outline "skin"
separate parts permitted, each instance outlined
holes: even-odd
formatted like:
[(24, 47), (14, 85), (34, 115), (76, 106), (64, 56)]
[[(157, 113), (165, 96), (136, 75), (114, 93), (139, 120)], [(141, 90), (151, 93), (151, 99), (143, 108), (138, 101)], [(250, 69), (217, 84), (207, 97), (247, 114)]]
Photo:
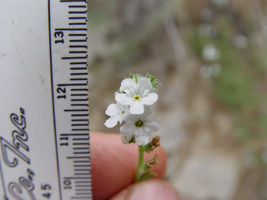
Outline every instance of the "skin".
[[(157, 179), (161, 179), (166, 169), (166, 154), (162, 147), (158, 147), (152, 152), (145, 156), (145, 160), (150, 159), (156, 154), (159, 156), (159, 163), (152, 171), (158, 174), (153, 180), (140, 182), (142, 183), (133, 184), (136, 169), (138, 154), (138, 148), (136, 144), (125, 145), (121, 141), (121, 135), (117, 134), (108, 134), (91, 132), (91, 150), (92, 180), (93, 196), (95, 200), (114, 199), (137, 199), (140, 197), (130, 198), (138, 194), (134, 191), (141, 191), (145, 189), (145, 191), (151, 191), (155, 190), (160, 191), (165, 196), (172, 193), (178, 197), (177, 193), (169, 183)], [(146, 195), (143, 191), (141, 195)], [(171, 199), (179, 199), (177, 198), (168, 198)]]

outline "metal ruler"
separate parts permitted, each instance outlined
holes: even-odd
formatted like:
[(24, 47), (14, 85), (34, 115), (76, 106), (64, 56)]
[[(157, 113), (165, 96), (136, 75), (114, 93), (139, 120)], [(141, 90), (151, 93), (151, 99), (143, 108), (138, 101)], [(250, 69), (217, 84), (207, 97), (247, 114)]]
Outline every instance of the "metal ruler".
[(91, 175), (89, 121), (87, 43), (87, 0), (54, 0), (40, 1), (36, 0), (12, 1), (0, 0), (0, 152), (0, 199), (19, 200), (45, 200), (92, 199), (91, 184)]

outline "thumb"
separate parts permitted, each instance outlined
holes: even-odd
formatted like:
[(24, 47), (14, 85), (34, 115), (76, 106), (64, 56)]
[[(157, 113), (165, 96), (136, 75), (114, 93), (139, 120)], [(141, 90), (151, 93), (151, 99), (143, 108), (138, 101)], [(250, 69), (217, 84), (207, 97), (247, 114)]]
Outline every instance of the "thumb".
[(178, 200), (180, 199), (178, 193), (174, 188), (172, 185), (165, 181), (161, 180), (151, 179), (153, 180), (142, 181), (144, 182), (137, 183), (123, 190), (113, 197), (112, 196), (111, 200), (138, 200), (142, 199), (151, 200), (161, 200), (165, 199), (172, 200)]

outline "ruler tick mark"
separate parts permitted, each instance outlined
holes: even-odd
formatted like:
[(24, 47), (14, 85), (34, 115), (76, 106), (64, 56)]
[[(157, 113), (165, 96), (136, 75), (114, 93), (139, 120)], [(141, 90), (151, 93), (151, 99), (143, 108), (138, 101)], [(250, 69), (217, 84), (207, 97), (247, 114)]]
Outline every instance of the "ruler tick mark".
[(78, 23), (72, 22), (74, 23), (69, 23), (69, 25), (85, 25), (86, 27), (87, 23), (85, 22), (76, 22)]
[[(71, 89), (71, 91), (88, 91), (88, 88), (74, 88), (76, 89)], [(88, 74), (87, 72), (86, 74)]]
[(70, 121), (88, 121), (89, 123), (89, 120), (87, 119), (73, 119)]
[(88, 56), (86, 56), (88, 55), (84, 56), (70, 57), (62, 57), (63, 60), (68, 59), (87, 59)]
[(76, 34), (70, 33), (69, 36), (74, 37), (78, 36), (77, 37), (83, 36), (87, 36), (87, 34)]
[(70, 156), (66, 158), (71, 159), (81, 159), (86, 158), (90, 159), (90, 157), (88, 156)]
[(86, 78), (70, 78), (70, 81), (85, 81), (89, 79)]
[(79, 39), (73, 40), (68, 40), (71, 42), (87, 42), (87, 38), (85, 39), (81, 39), (83, 40)]
[(85, 116), (89, 116), (89, 114), (71, 114), (72, 117), (76, 117)]
[(59, 135), (64, 136), (89, 136), (89, 133), (62, 133)]
[(88, 68), (86, 67), (82, 67), (78, 68), (69, 68), (72, 70), (88, 70)]
[(87, 3), (87, 0), (60, 0), (60, 2), (64, 2), (62, 3), (67, 2), (69, 3), (70, 2), (75, 2), (75, 3), (79, 2), (83, 2)]
[(85, 17), (80, 17), (82, 16), (78, 17), (69, 17), (70, 20), (78, 20), (82, 19), (87, 20), (87, 18)]
[[(87, 143), (73, 143), (73, 145), (88, 145), (89, 146), (91, 144)], [(89, 158), (89, 157), (88, 156), (88, 158)]]
[(86, 5), (70, 5), (67, 7), (72, 8), (86, 8)]
[(71, 124), (71, 126), (89, 126), (89, 124)]
[(75, 181), (75, 183), (91, 183), (91, 181)]
[(56, 29), (54, 30), (56, 31), (87, 31), (87, 28), (58, 28)]
[(88, 94), (71, 94), (71, 96), (88, 96)]
[(83, 54), (88, 52), (86, 51), (69, 51), (70, 55), (71, 53), (74, 54)]
[(90, 163), (90, 161), (88, 160), (79, 160), (75, 161), (72, 162), (76, 163)]
[(89, 147), (74, 147), (73, 150), (82, 150), (89, 149)]
[[(87, 50), (87, 45), (69, 45), (70, 48), (86, 48)], [(84, 63), (87, 64), (87, 63), (88, 62)]]
[(83, 11), (70, 11), (67, 13), (72, 14), (86, 14), (87, 12), (87, 10)]
[(66, 109), (63, 111), (68, 112), (88, 112), (88, 109)]
[(87, 98), (85, 99), (71, 99), (71, 101), (88, 101), (90, 99)]
[(74, 169), (74, 171), (89, 171), (91, 169)]
[(74, 141), (81, 140), (89, 140), (89, 137), (85, 138), (73, 138)]

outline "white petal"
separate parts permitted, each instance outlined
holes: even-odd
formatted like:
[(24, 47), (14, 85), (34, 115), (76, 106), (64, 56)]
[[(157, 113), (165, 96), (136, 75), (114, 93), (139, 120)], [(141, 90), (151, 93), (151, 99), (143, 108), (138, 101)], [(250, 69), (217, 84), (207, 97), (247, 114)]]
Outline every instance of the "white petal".
[(142, 97), (140, 102), (146, 105), (151, 105), (155, 103), (157, 101), (158, 97), (157, 93), (148, 93), (146, 96)]
[(137, 128), (136, 128), (135, 132), (135, 136), (139, 136), (146, 135), (148, 134), (147, 130), (143, 127), (139, 127)]
[(119, 121), (119, 117), (117, 116), (113, 116), (109, 118), (109, 120), (108, 118), (104, 124), (107, 128), (112, 128), (116, 126)]
[(154, 132), (158, 130), (160, 127), (160, 121), (157, 119), (152, 119), (145, 121), (144, 126), (145, 129), (150, 132)]
[(135, 139), (136, 143), (140, 146), (144, 146), (144, 145), (148, 144), (149, 140), (149, 135), (144, 135), (140, 136), (137, 136)]
[(130, 97), (128, 95), (119, 93), (119, 94), (116, 95), (115, 98), (118, 103), (125, 105), (130, 105), (131, 102), (132, 104), (133, 99)]
[(120, 110), (117, 105), (118, 104), (110, 104), (107, 109), (106, 108), (105, 114), (109, 116), (116, 115), (120, 112)]
[(124, 90), (124, 91), (128, 96), (133, 97), (137, 94), (136, 89), (136, 87), (133, 87), (127, 90)]
[(147, 78), (141, 77), (143, 78), (139, 78), (138, 83), (138, 89), (139, 95), (144, 96), (152, 89), (152, 85), (150, 81), (150, 80), (147, 79)]
[(130, 113), (133, 114), (143, 114), (144, 112), (144, 105), (142, 103), (138, 102), (132, 102), (130, 105)]
[(131, 87), (134, 87), (132, 86), (136, 85), (135, 80), (134, 80), (130, 78), (128, 78), (124, 79), (121, 83), (121, 87), (123, 90), (128, 89)]
[(121, 122), (124, 121), (126, 121), (130, 115), (129, 111), (125, 112), (122, 116), (122, 118)]
[(135, 92), (135, 87), (136, 85), (135, 80), (128, 78), (124, 79), (121, 83), (121, 85), (120, 90), (124, 91), (130, 96), (136, 95), (134, 94)]
[(134, 125), (130, 124), (125, 124), (120, 127), (120, 131), (123, 135), (127, 137), (131, 137), (133, 136), (136, 129), (136, 127)]
[(117, 107), (119, 108), (120, 112), (119, 113), (123, 112), (121, 111), (128, 112), (129, 111), (129, 107), (126, 105), (124, 105), (117, 103)]
[(152, 109), (150, 106), (144, 106), (145, 110), (144, 108), (144, 112), (142, 116), (141, 117), (141, 118), (144, 122), (148, 117), (150, 115), (151, 115), (153, 110)]
[(117, 92), (116, 92), (115, 91), (114, 96), (116, 99), (116, 95), (121, 93)]
[(133, 115), (129, 113), (126, 119), (125, 120), (126, 123), (128, 124), (135, 125), (136, 121), (140, 120), (137, 118), (137, 115)]

